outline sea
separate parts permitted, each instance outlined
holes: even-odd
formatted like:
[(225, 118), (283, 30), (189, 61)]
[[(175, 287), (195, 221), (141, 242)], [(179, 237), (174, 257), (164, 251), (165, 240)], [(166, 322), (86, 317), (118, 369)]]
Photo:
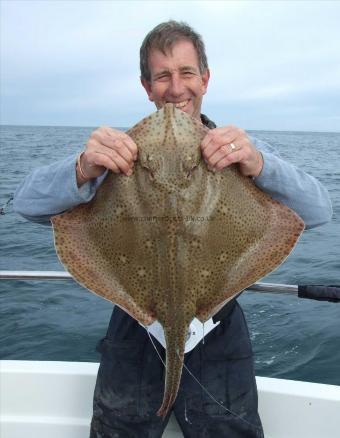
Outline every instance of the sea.
[[(33, 360), (83, 361), (98, 362), (100, 357), (95, 348), (98, 341), (105, 335), (113, 305), (81, 287), (74, 280), (40, 281), (0, 280), (0, 359)], [(340, 385), (340, 304), (302, 299), (290, 294), (245, 291), (239, 299), (247, 319), (254, 352), (256, 375)], [(1, 126), (0, 165), (0, 270), (64, 270), (55, 253), (51, 227), (30, 222), (13, 212), (11, 198), (17, 186), (29, 172), (82, 150), (87, 139), (94, 128), (43, 126)], [(328, 188), (333, 204), (334, 214), (331, 223), (304, 232), (293, 252), (279, 268), (261, 281), (282, 284), (307, 284), (340, 285), (340, 133), (251, 131), (251, 135), (266, 141), (276, 148), (283, 158), (319, 179)]]

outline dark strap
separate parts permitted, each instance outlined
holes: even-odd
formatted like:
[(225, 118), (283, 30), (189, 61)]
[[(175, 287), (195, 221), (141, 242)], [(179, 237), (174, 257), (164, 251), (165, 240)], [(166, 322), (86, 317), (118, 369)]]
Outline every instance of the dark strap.
[(213, 129), (217, 127), (215, 123), (209, 119), (206, 115), (202, 114), (201, 115), (201, 119), (202, 123), (210, 129)]

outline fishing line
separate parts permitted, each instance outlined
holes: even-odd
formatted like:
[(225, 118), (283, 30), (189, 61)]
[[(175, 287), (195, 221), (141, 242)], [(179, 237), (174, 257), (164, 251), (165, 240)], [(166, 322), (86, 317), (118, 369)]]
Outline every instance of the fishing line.
[[(239, 419), (248, 425), (256, 429), (261, 430), (263, 430), (261, 428), (249, 422), (237, 414), (227, 408), (220, 402), (205, 388), (191, 371), (181, 359), (178, 351), (176, 351), (179, 358), (182, 362), (182, 364), (185, 369), (189, 374), (199, 385), (209, 397), (223, 409), (230, 414), (236, 418)], [(167, 368), (165, 363), (162, 358), (157, 348), (148, 329), (148, 326), (144, 326), (147, 331), (148, 335), (153, 346), (158, 356), (165, 368), (166, 369)], [(184, 388), (178, 388), (181, 392)], [(187, 416), (186, 419), (187, 421)]]
[(239, 419), (252, 427), (260, 430), (261, 428), (249, 422), (237, 414), (227, 408), (212, 395), (200, 382), (196, 377), (190, 370), (183, 361), (183, 366), (185, 369), (190, 375), (199, 385), (206, 393), (209, 397), (228, 413)]
[(148, 329), (148, 326), (144, 326), (144, 327), (147, 331), (148, 335), (153, 346), (156, 351), (157, 354), (160, 360), (166, 369), (166, 365), (161, 356), (159, 352), (158, 351), (157, 347), (154, 342), (150, 333)]

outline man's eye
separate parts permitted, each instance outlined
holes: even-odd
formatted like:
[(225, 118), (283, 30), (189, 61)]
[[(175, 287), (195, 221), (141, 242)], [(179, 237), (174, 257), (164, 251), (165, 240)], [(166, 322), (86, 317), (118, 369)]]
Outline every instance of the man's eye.
[(194, 73), (190, 71), (184, 71), (183, 74), (185, 77), (189, 77), (194, 75)]
[(168, 79), (169, 75), (165, 74), (159, 76), (158, 75), (157, 80), (164, 80)]

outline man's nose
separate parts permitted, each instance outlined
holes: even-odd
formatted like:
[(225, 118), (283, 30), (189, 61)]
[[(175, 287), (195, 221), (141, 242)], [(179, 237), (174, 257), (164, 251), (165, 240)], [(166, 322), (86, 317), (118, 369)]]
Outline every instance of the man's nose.
[(185, 89), (185, 85), (183, 79), (178, 75), (173, 75), (171, 78), (170, 87), (169, 92), (170, 92), (172, 96), (176, 96), (176, 97), (180, 96), (184, 93)]

